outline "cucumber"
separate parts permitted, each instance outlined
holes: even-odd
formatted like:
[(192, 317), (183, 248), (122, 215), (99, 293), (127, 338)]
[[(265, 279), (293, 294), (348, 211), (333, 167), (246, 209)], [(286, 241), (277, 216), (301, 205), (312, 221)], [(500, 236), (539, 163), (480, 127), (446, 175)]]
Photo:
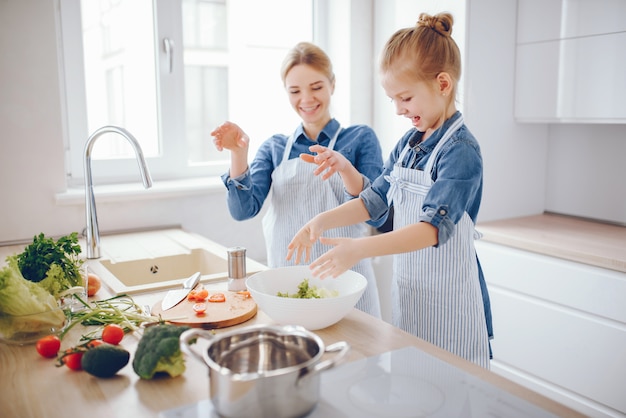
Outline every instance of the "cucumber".
[(83, 354), (81, 362), (83, 370), (94, 376), (102, 378), (112, 377), (118, 373), (122, 368), (128, 364), (130, 357), (130, 352), (121, 347), (105, 343), (89, 349)]

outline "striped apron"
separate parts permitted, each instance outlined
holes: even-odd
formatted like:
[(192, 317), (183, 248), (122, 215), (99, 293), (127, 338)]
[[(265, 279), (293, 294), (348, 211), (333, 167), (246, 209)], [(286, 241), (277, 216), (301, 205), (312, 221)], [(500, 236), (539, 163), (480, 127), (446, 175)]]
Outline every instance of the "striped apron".
[[(268, 210), (262, 221), (266, 244), (269, 267), (274, 268), (296, 264), (293, 260), (285, 261), (288, 245), (301, 227), (318, 214), (336, 207), (343, 202), (344, 194), (343, 183), (338, 173), (323, 181), (321, 176), (315, 176), (312, 172), (317, 167), (298, 158), (288, 159), (295, 139), (293, 133), (287, 141), (282, 161), (272, 174), (272, 185)], [(366, 277), (368, 284), (366, 289), (356, 306), (357, 308), (378, 318), (381, 317), (379, 296), (371, 260), (367, 258), (357, 263), (352, 269)], [(343, 237), (358, 238), (367, 234), (366, 224), (361, 224), (338, 228), (325, 232), (326, 237)], [(321, 244), (318, 240), (311, 249), (311, 262), (333, 247)], [(328, 149), (333, 149), (341, 128), (340, 126), (329, 144)]]
[[(468, 214), (464, 213), (449, 241), (437, 247), (431, 247), (412, 252), (394, 255), (392, 289), (392, 324), (406, 331), (483, 367), (489, 368), (489, 345), (474, 245), (475, 231), (473, 222)], [(439, 151), (456, 130), (464, 124), (462, 116), (450, 126), (429, 157), (424, 171), (399, 166), (409, 149), (408, 143), (387, 179), (391, 185), (387, 195), (389, 203), (394, 202), (394, 230), (418, 222), (424, 200), (432, 184), (431, 171)]]

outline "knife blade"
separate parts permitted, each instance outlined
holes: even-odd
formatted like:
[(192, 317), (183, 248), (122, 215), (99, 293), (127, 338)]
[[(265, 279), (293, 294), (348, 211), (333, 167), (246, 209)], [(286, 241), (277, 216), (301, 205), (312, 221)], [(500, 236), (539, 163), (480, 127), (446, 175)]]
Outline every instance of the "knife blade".
[(175, 306), (184, 299), (199, 282), (201, 274), (200, 272), (196, 272), (191, 276), (183, 281), (183, 289), (170, 290), (166, 295), (162, 302), (161, 306), (163, 311), (173, 308)]

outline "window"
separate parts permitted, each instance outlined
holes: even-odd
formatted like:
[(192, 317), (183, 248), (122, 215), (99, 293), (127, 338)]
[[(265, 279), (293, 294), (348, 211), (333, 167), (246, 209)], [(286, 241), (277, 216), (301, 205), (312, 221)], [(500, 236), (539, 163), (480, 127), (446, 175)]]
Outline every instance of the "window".
[[(154, 180), (161, 180), (222, 174), (228, 167), (229, 154), (215, 151), (209, 132), (226, 119), (241, 125), (252, 138), (251, 155), (265, 138), (278, 131), (289, 133), (299, 121), (282, 92), (279, 70), (286, 51), (299, 41), (313, 40), (313, 0), (89, 0), (61, 0), (62, 43), (64, 60), (63, 69), (66, 90), (67, 162), (68, 185), (79, 186), (83, 181), (83, 159), (84, 145), (90, 133), (105, 125), (121, 125), (134, 135), (140, 143)], [(123, 138), (108, 133), (98, 140), (93, 149), (93, 166), (95, 183), (115, 183), (139, 179), (133, 151)]]

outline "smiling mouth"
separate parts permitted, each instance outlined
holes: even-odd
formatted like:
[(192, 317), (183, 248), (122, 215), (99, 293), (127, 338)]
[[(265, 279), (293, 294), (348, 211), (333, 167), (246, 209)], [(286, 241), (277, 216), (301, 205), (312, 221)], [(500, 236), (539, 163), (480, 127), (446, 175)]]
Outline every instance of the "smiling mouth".
[(319, 105), (315, 105), (315, 106), (304, 107), (300, 107), (300, 110), (304, 113), (312, 113), (316, 111), (319, 107)]

